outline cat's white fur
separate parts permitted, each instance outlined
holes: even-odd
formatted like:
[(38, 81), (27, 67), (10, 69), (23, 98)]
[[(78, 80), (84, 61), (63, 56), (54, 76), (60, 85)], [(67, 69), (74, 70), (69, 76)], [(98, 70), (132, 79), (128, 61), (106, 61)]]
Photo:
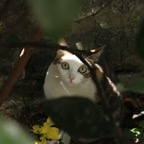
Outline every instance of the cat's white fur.
[[(62, 69), (61, 64), (54, 64), (52, 63), (49, 67), (45, 78), (44, 87), (45, 96), (49, 99), (59, 98), (63, 96), (68, 96), (66, 97), (75, 96), (80, 96), (88, 98), (93, 101), (95, 101), (96, 97), (95, 96), (97, 91), (95, 86), (91, 78), (91, 77), (86, 78), (79, 72), (78, 71), (79, 67), (83, 65), (79, 58), (74, 55), (70, 53), (63, 54), (65, 55), (61, 57), (62, 61), (62, 62), (66, 62), (69, 64), (70, 68), (66, 70)], [(71, 76), (75, 78), (75, 79), (71, 81), (69, 78)]]

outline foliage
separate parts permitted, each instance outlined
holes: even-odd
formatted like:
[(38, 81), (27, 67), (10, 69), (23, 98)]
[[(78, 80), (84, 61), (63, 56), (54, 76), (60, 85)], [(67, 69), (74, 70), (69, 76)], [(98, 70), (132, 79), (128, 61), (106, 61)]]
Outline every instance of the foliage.
[(2, 118), (1, 116), (0, 121), (0, 143), (3, 144), (32, 144), (33, 142), (33, 140), (22, 130), (18, 124), (10, 119)]
[(68, 29), (74, 20), (75, 17), (76, 19), (81, 3), (82, 5), (82, 0), (60, 0), (62, 1), (56, 0), (39, 0), (41, 1), (30, 0), (31, 5), (35, 14), (37, 19), (45, 30), (47, 31), (48, 35), (55, 39), (58, 38), (64, 34)]
[(130, 139), (134, 139), (135, 141), (135, 143), (142, 142), (144, 141), (144, 121), (141, 121), (138, 126), (137, 128), (133, 128), (129, 130), (125, 130), (123, 133), (126, 137)]

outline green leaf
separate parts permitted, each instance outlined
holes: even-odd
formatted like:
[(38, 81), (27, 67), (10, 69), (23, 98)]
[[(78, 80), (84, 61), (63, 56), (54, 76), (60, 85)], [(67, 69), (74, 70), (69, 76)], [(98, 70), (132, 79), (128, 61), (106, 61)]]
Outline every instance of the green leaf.
[(32, 144), (33, 142), (33, 141), (20, 127), (17, 123), (9, 119), (0, 118), (0, 144)]
[(141, 79), (137, 79), (129, 81), (127, 85), (125, 86), (127, 90), (129, 90), (135, 92), (144, 93), (144, 79), (143, 78)]
[(144, 24), (143, 24), (140, 29), (139, 32), (136, 45), (136, 50), (141, 57), (142, 58), (144, 59)]
[(140, 129), (136, 128), (134, 128), (130, 130), (131, 132), (137, 134), (135, 135), (140, 135), (141, 134)]
[(61, 98), (53, 100), (49, 100), (43, 103), (43, 106), (44, 108), (48, 113), (56, 124), (62, 129), (63, 129), (69, 133), (72, 137), (76, 138), (80, 138), (91, 139), (95, 138), (99, 139), (100, 138), (104, 138), (110, 135), (113, 131), (113, 125), (109, 120), (107, 116), (102, 112), (102, 110), (99, 105), (97, 105), (91, 101), (85, 98), (77, 97), (65, 97)]
[(81, 3), (82, 5), (82, 0), (30, 0), (30, 2), (32, 6), (32, 8), (35, 14), (37, 19), (39, 22), (48, 33), (48, 35), (54, 37), (52, 38), (57, 38), (62, 36), (68, 29), (72, 23), (72, 22), (77, 15), (78, 15), (78, 11), (80, 7)]

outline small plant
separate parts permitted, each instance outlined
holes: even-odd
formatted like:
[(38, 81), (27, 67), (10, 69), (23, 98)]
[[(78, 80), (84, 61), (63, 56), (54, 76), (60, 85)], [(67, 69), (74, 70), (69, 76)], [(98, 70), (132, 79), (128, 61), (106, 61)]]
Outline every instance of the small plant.
[(144, 121), (141, 121), (138, 126), (138, 127), (130, 129), (131, 130), (126, 130), (124, 131), (124, 135), (128, 137), (129, 139), (133, 139), (135, 142), (136, 143), (143, 142), (144, 140)]

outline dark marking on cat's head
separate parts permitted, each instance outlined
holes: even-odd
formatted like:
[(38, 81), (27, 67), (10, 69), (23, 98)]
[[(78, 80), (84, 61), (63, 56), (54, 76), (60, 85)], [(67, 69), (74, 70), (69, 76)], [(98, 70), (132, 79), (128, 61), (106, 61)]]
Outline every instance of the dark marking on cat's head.
[(103, 52), (103, 50), (105, 46), (104, 46), (100, 48), (97, 48), (89, 50), (76, 50), (83, 58), (89, 61), (93, 62), (97, 62), (98, 61), (100, 57)]
[(57, 50), (56, 55), (53, 61), (53, 64), (57, 64), (60, 63), (62, 55), (63, 56), (64, 55), (63, 50)]
[(87, 73), (83, 74), (84, 78), (88, 78), (91, 77), (90, 71)]
[(92, 60), (90, 61), (97, 62), (98, 61), (100, 57), (103, 52), (103, 48), (98, 48), (90, 50), (85, 54), (85, 58), (88, 60)]
[(60, 64), (61, 62), (61, 58), (55, 58), (53, 61), (54, 66), (56, 64)]
[(59, 63), (60, 64), (61, 63), (61, 59), (65, 54), (69, 54), (70, 56), (71, 53), (65, 50), (58, 49), (56, 53), (56, 54), (55, 58), (53, 62), (54, 64), (58, 64)]

